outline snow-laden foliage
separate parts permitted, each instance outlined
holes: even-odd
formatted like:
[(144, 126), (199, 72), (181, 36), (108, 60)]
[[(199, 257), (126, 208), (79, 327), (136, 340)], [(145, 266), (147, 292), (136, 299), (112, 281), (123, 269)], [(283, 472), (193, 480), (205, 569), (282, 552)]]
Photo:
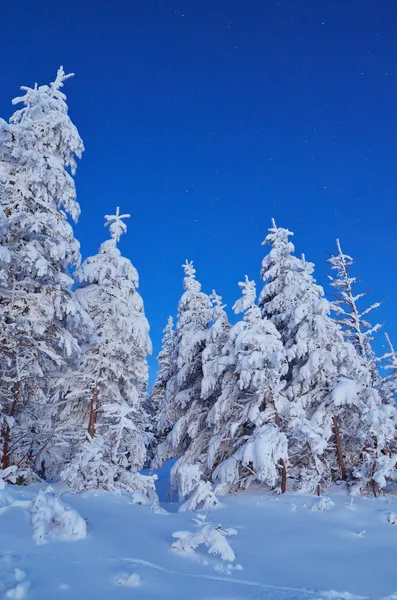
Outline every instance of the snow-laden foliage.
[(350, 478), (362, 462), (364, 449), (369, 449), (377, 455), (386, 451), (395, 436), (396, 411), (384, 406), (378, 392), (373, 386), (372, 374), (357, 353), (353, 345), (345, 340), (340, 325), (330, 318), (330, 305), (324, 297), (322, 288), (315, 283), (312, 264), (293, 255), (294, 248), (289, 239), (291, 232), (282, 228), (277, 228), (274, 222), (264, 243), (271, 246), (269, 254), (264, 258), (262, 266), (262, 278), (265, 284), (260, 297), (260, 304), (264, 316), (268, 316), (280, 332), (288, 360), (288, 371), (285, 377), (285, 387), (282, 393), (289, 401), (289, 415), (286, 433), (289, 442), (291, 486), (296, 489), (312, 492), (319, 486), (327, 486), (334, 477)]
[(212, 485), (208, 479), (211, 475), (206, 459), (206, 455), (212, 436), (212, 431), (207, 421), (207, 415), (220, 393), (220, 381), (222, 373), (219, 363), (225, 341), (230, 327), (222, 302), (222, 298), (213, 291), (211, 295), (212, 307), (207, 313), (212, 324), (206, 333), (204, 349), (202, 353), (202, 376), (199, 402), (191, 407), (186, 416), (186, 420), (190, 423), (189, 429), (194, 428), (194, 435), (189, 438), (187, 447), (184, 453), (173, 466), (171, 473), (171, 482), (172, 488), (178, 490), (179, 498), (185, 498), (190, 495), (189, 499), (181, 506), (180, 510), (194, 510), (198, 508), (207, 508), (218, 504)]
[(393, 405), (397, 402), (397, 354), (387, 333), (385, 333), (386, 342), (388, 346), (388, 351), (382, 356), (382, 366), (386, 373), (380, 385), (382, 395), (385, 401)]
[(158, 448), (152, 465), (156, 468), (169, 458), (182, 457), (200, 430), (205, 414), (201, 401), (201, 382), (203, 377), (202, 356), (206, 341), (211, 314), (212, 303), (207, 295), (201, 291), (201, 286), (195, 276), (196, 272), (191, 262), (186, 261), (183, 266), (185, 274), (184, 283), (184, 293), (179, 302), (175, 336), (171, 358), (170, 377), (166, 385), (164, 402), (159, 421), (159, 430), (168, 434)]
[[(179, 512), (193, 511), (198, 510), (210, 510), (220, 505), (219, 501), (211, 483), (203, 480), (201, 471), (199, 471), (200, 475), (200, 479), (198, 479), (193, 491), (185, 502), (179, 507)], [(188, 479), (192, 482), (192, 478), (186, 473)], [(192, 465), (193, 470), (196, 465)]]
[(256, 294), (255, 284), (246, 277), (245, 281), (239, 284), (242, 290), (242, 297), (234, 304), (234, 312), (239, 313), (244, 312), (244, 318), (231, 328), (220, 359), (222, 369), (226, 367), (219, 396), (209, 413), (207, 420), (213, 435), (208, 447), (207, 466), (212, 471), (214, 480), (236, 487), (247, 487), (253, 480), (275, 489), (281, 482), (283, 463), (288, 460), (287, 440), (278, 425), (285, 410), (284, 401), (279, 394), (283, 386), (282, 377), (286, 369), (286, 359), (280, 337), (274, 325), (267, 319), (262, 319), (259, 307), (255, 303)]
[(156, 379), (149, 397), (147, 405), (147, 410), (151, 418), (151, 429), (154, 439), (151, 445), (153, 447), (163, 439), (164, 433), (159, 425), (160, 414), (164, 408), (166, 386), (171, 376), (171, 359), (174, 341), (174, 324), (172, 316), (169, 316), (166, 327), (163, 331), (162, 347), (157, 358), (159, 369), (157, 373)]
[(223, 528), (221, 524), (216, 525), (206, 521), (205, 515), (199, 515), (195, 520), (197, 529), (193, 532), (185, 531), (179, 531), (172, 534), (176, 540), (172, 545), (173, 550), (189, 553), (194, 552), (199, 546), (204, 545), (208, 549), (208, 553), (212, 555), (219, 555), (222, 560), (229, 562), (234, 562), (236, 556), (227, 538), (231, 536), (237, 535), (237, 531), (231, 528)]
[(371, 344), (374, 334), (381, 328), (381, 324), (378, 323), (373, 326), (367, 321), (367, 315), (380, 306), (379, 302), (374, 303), (370, 306), (362, 310), (358, 309), (358, 303), (367, 294), (354, 292), (354, 287), (357, 282), (357, 278), (351, 275), (351, 271), (354, 261), (352, 257), (343, 253), (341, 247), (340, 242), (337, 238), (336, 242), (338, 253), (328, 260), (332, 270), (336, 271), (336, 276), (329, 276), (330, 284), (335, 291), (336, 295), (336, 299), (331, 306), (332, 310), (336, 313), (338, 320), (342, 327), (346, 338), (352, 343), (361, 357), (367, 362), (375, 381), (379, 378), (376, 368), (374, 353)]
[(157, 496), (155, 488), (156, 475), (149, 476), (141, 474), (134, 469), (127, 469), (116, 463), (109, 460), (106, 437), (96, 433), (92, 438), (87, 433), (87, 438), (80, 447), (78, 451), (70, 462), (61, 473), (61, 480), (65, 481), (73, 491), (78, 493), (95, 489), (102, 489), (112, 492), (119, 492), (124, 491), (139, 495), (149, 503), (157, 505)]
[[(22, 88), (24, 94), (12, 102), (24, 105), (12, 116), (10, 124), (0, 120), (0, 201), (7, 219), (6, 228), (2, 223), (2, 235), (0, 255), (0, 293), (2, 338), (0, 364), (0, 399), (8, 419), (3, 427), (0, 452), (3, 467), (17, 463), (22, 466), (39, 466), (42, 452), (46, 450), (48, 457), (60, 440), (57, 435), (58, 405), (52, 401), (52, 397), (59, 398), (67, 373), (78, 365), (81, 357), (78, 337), (87, 335), (89, 320), (73, 296), (70, 270), (80, 262), (79, 246), (67, 217), (77, 220), (80, 210), (77, 202), (73, 177), (76, 167), (76, 158), (80, 158), (84, 147), (77, 130), (70, 119), (65, 96), (61, 91), (64, 81), (72, 75), (66, 75), (61, 67), (54, 82), (49, 85)], [(52, 454), (53, 460), (50, 470), (57, 470), (60, 458)]]
[(213, 306), (210, 316), (211, 320), (211, 326), (207, 334), (205, 348), (202, 355), (203, 378), (201, 384), (201, 396), (204, 401), (210, 398), (217, 398), (220, 392), (221, 380), (224, 371), (224, 367), (222, 363), (222, 352), (227, 339), (230, 326), (225, 309), (226, 305), (222, 304), (222, 298), (214, 290), (210, 296)]
[[(63, 418), (66, 427), (74, 432), (76, 451), (61, 477), (74, 489), (82, 488), (81, 476), (84, 480), (84, 487), (98, 486), (111, 489), (125, 479), (125, 468), (135, 470), (141, 468), (145, 460), (145, 431), (148, 426), (148, 418), (143, 407), (148, 377), (147, 355), (151, 352), (148, 323), (144, 314), (143, 301), (138, 292), (138, 274), (130, 261), (122, 256), (117, 246), (120, 235), (127, 230), (123, 219), (129, 215), (120, 215), (118, 208), (115, 215), (105, 217), (110, 228), (111, 238), (102, 244), (98, 254), (85, 260), (77, 272), (79, 284), (75, 293), (84, 310), (90, 315), (94, 325), (94, 337), (86, 347), (84, 368), (77, 375), (68, 396)], [(87, 430), (91, 439), (81, 444)], [(89, 474), (93, 475), (91, 481), (86, 480)]]
[(45, 544), (50, 541), (72, 541), (84, 539), (87, 533), (87, 528), (86, 521), (82, 518), (78, 512), (63, 504), (52, 488), (48, 487), (45, 491), (39, 491), (31, 509), (31, 520), (33, 540), (39, 545)]

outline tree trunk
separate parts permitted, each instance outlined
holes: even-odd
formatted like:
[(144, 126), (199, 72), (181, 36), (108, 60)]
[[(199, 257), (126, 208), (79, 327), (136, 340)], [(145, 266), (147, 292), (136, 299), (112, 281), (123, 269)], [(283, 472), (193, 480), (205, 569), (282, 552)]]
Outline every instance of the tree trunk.
[(346, 474), (342, 449), (341, 445), (339, 429), (336, 416), (333, 416), (334, 431), (336, 443), (338, 461), (340, 470), (341, 478), (344, 482), (347, 479)]
[(90, 410), (88, 430), (89, 436), (93, 437), (95, 433), (95, 427), (97, 419), (98, 403), (98, 388), (95, 386), (92, 391), (92, 394), (90, 406)]
[(280, 463), (282, 470), (281, 493), (285, 493), (287, 489), (287, 473), (285, 463), (283, 459), (280, 459)]
[(321, 488), (319, 483), (317, 486), (317, 496), (321, 496)]
[(374, 497), (377, 497), (375, 482), (372, 478), (371, 483), (371, 485)]
[[(3, 442), (2, 465), (2, 470), (8, 468), (9, 464), (9, 452), (10, 430), (10, 426), (7, 422), (3, 429)], [(19, 381), (14, 385), (13, 400), (10, 410), (9, 415), (10, 417), (14, 417), (15, 415), (19, 394), (20, 388), (20, 383)]]

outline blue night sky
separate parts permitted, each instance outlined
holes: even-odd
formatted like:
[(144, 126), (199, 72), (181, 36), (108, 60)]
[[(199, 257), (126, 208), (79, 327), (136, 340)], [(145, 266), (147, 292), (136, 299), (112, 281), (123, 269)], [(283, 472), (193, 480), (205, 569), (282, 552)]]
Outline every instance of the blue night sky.
[(264, 249), (260, 246), (272, 218), (295, 232), (296, 251), (315, 263), (318, 282), (326, 283), (326, 259), (333, 250), (335, 237), (340, 237), (344, 251), (357, 258), (356, 275), (360, 275), (370, 300), (387, 299), (377, 314), (397, 344), (396, 304), (397, 142), (397, 8), (394, 0), (243, 0), (95, 0), (68, 1), (22, 0), (2, 5), (1, 45), (2, 51), (0, 114), (4, 119), (12, 115), (11, 99), (18, 94), (19, 86), (51, 82), (60, 64), (77, 75), (65, 85), (71, 115), (85, 141), (86, 151), (79, 166), (76, 181), (82, 215), (76, 230), (84, 256), (95, 253), (105, 235), (102, 216), (119, 206), (131, 215), (128, 232), (120, 247), (138, 269), (156, 356), (167, 315), (175, 313), (182, 286), (182, 264), (185, 258), (194, 260), (204, 292), (216, 288), (230, 308), (239, 293), (237, 283), (246, 273), (257, 280)]

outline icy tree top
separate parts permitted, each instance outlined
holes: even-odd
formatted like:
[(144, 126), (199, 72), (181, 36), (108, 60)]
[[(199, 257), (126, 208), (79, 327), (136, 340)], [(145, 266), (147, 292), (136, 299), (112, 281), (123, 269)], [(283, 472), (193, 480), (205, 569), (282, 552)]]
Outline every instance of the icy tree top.
[(215, 306), (221, 309), (223, 309), (227, 306), (223, 304), (222, 303), (222, 296), (218, 295), (215, 290), (213, 290), (209, 297), (213, 304)]
[(273, 245), (276, 240), (281, 244), (285, 246), (288, 253), (294, 252), (294, 248), (293, 243), (289, 241), (289, 237), (294, 235), (292, 232), (285, 228), (277, 227), (274, 219), (272, 217), (271, 222), (272, 226), (268, 230), (269, 232), (262, 244), (265, 245), (269, 244)]
[(233, 307), (233, 311), (237, 314), (244, 312), (244, 320), (252, 321), (261, 318), (261, 313), (259, 307), (255, 304), (256, 296), (256, 286), (254, 280), (249, 280), (246, 274), (244, 282), (239, 282), (238, 284), (242, 291), (242, 297), (236, 301)]
[(127, 227), (123, 220), (124, 219), (130, 218), (130, 214), (124, 214), (120, 215), (120, 210), (117, 206), (115, 215), (105, 215), (105, 227), (109, 226), (109, 228), (112, 240), (114, 240), (115, 244), (119, 242), (121, 236), (127, 232)]
[(48, 85), (39, 86), (35, 84), (33, 88), (22, 86), (23, 95), (13, 99), (13, 105), (23, 103), (23, 108), (16, 111), (10, 120), (13, 133), (15, 139), (13, 151), (19, 153), (19, 160), (23, 162), (24, 169), (27, 173), (32, 172), (36, 173), (32, 182), (35, 189), (35, 199), (38, 195), (47, 202), (55, 201), (57, 207), (66, 211), (74, 221), (78, 220), (80, 208), (76, 200), (76, 194), (73, 181), (69, 174), (74, 175), (77, 167), (76, 158), (81, 158), (84, 146), (77, 129), (69, 117), (65, 94), (61, 90), (66, 80), (70, 78), (72, 74), (66, 75), (61, 66), (54, 81)]
[(184, 270), (185, 274), (184, 283), (184, 290), (192, 292), (200, 292), (201, 288), (201, 284), (196, 280), (195, 275), (196, 271), (193, 265), (193, 262), (186, 260), (182, 266)]

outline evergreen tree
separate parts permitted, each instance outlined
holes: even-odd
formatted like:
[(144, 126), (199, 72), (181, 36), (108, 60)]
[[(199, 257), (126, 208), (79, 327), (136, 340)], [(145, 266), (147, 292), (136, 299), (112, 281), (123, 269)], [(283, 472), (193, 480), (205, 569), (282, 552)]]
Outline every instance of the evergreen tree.
[(381, 382), (381, 391), (386, 403), (389, 403), (393, 405), (397, 402), (397, 353), (395, 350), (387, 333), (385, 333), (386, 342), (390, 350), (382, 357), (383, 367), (386, 371), (386, 375)]
[(156, 433), (156, 435), (160, 435), (163, 433), (159, 429), (158, 422), (165, 398), (165, 389), (171, 374), (171, 357), (173, 349), (174, 337), (174, 326), (173, 317), (169, 316), (165, 329), (163, 330), (162, 347), (157, 358), (159, 368), (156, 379), (151, 392), (149, 400), (149, 413), (154, 417), (153, 429)]
[(380, 303), (374, 303), (364, 310), (360, 311), (356, 303), (367, 294), (363, 293), (354, 294), (353, 287), (357, 282), (356, 277), (352, 277), (350, 271), (354, 263), (353, 258), (343, 253), (341, 247), (339, 240), (337, 238), (336, 242), (338, 253), (330, 258), (331, 269), (336, 271), (336, 277), (329, 276), (331, 283), (330, 285), (335, 289), (337, 297), (331, 306), (332, 310), (336, 313), (338, 319), (343, 329), (345, 336), (355, 347), (359, 355), (368, 365), (375, 381), (379, 380), (379, 376), (377, 372), (374, 353), (371, 344), (374, 335), (382, 326), (378, 323), (373, 326), (367, 321), (367, 315), (380, 306)]
[(313, 491), (329, 484), (332, 478), (339, 476), (343, 479), (353, 476), (359, 467), (364, 448), (383, 449), (390, 440), (384, 433), (386, 419), (388, 433), (394, 429), (394, 414), (386, 414), (377, 390), (373, 388), (369, 373), (352, 345), (344, 339), (339, 325), (329, 317), (330, 305), (324, 297), (322, 288), (315, 283), (312, 264), (293, 256), (293, 245), (288, 239), (291, 234), (287, 229), (277, 228), (274, 222), (264, 243), (271, 246), (269, 254), (264, 258), (262, 266), (262, 278), (265, 283), (259, 300), (263, 315), (269, 317), (280, 332), (287, 355), (288, 366), (283, 393), (290, 402), (288, 430), (290, 449), (292, 486), (300, 490)]
[(275, 327), (268, 319), (263, 319), (259, 308), (255, 303), (256, 294), (255, 283), (247, 279), (239, 284), (242, 290), (242, 298), (236, 302), (233, 308), (236, 314), (244, 313), (243, 319), (231, 328), (220, 359), (219, 371), (223, 371), (222, 386), (219, 397), (208, 415), (208, 423), (212, 435), (208, 450), (207, 461), (213, 480), (234, 488), (246, 488), (253, 482), (266, 485), (273, 489), (279, 487), (285, 492), (286, 465), (288, 458), (287, 438), (278, 427), (285, 411), (285, 402), (280, 394), (283, 385), (282, 378), (286, 369), (286, 359), (280, 336)]
[[(85, 260), (77, 272), (79, 282), (76, 295), (94, 323), (95, 338), (87, 349), (84, 370), (78, 376), (75, 389), (71, 392), (63, 419), (76, 427), (76, 434), (81, 433), (80, 423), (87, 432), (87, 439), (83, 444), (79, 444), (70, 464), (62, 471), (61, 478), (77, 490), (92, 487), (134, 489), (136, 481), (134, 474), (136, 470), (142, 467), (145, 459), (145, 434), (148, 418), (143, 408), (148, 378), (147, 356), (151, 351), (148, 322), (144, 314), (143, 301), (138, 292), (138, 273), (128, 259), (122, 256), (117, 246), (121, 235), (127, 231), (123, 220), (130, 215), (120, 215), (118, 208), (115, 215), (106, 215), (106, 224), (110, 229), (111, 238), (102, 244), (98, 254)], [(77, 396), (78, 402), (72, 402)]]
[(190, 437), (186, 450), (176, 463), (171, 472), (171, 480), (172, 488), (177, 489), (180, 499), (190, 495), (187, 501), (182, 505), (180, 510), (194, 510), (199, 507), (205, 509), (212, 507), (218, 503), (209, 480), (211, 474), (206, 459), (208, 449), (213, 433), (207, 422), (208, 413), (220, 393), (221, 359), (223, 347), (230, 327), (222, 302), (222, 298), (213, 291), (209, 298), (212, 303), (212, 308), (208, 309), (208, 316), (211, 326), (206, 330), (205, 345), (202, 354), (202, 374), (200, 396), (200, 401), (195, 403), (188, 409), (186, 416), (190, 431), (194, 431), (194, 436)]
[(226, 305), (222, 305), (222, 298), (213, 290), (212, 294), (209, 296), (213, 306), (210, 314), (211, 326), (207, 334), (205, 348), (202, 355), (203, 371), (203, 378), (201, 384), (201, 397), (207, 401), (210, 397), (217, 398), (220, 392), (221, 381), (221, 377), (223, 373), (222, 356), (223, 349), (228, 337), (230, 326), (227, 315), (224, 309)]
[(158, 446), (153, 464), (154, 468), (159, 468), (168, 458), (179, 458), (186, 452), (192, 440), (196, 437), (202, 417), (201, 394), (201, 384), (203, 376), (202, 355), (206, 342), (209, 324), (211, 319), (211, 311), (212, 305), (208, 295), (202, 292), (200, 283), (196, 279), (193, 263), (187, 261), (183, 266), (185, 274), (184, 283), (184, 292), (179, 303), (174, 344), (171, 361), (170, 377), (166, 385), (165, 398), (159, 421), (160, 431), (170, 430), (164, 441)]
[(74, 298), (70, 270), (80, 262), (79, 246), (67, 217), (77, 220), (80, 210), (77, 202), (73, 177), (76, 167), (76, 157), (80, 158), (84, 147), (77, 130), (69, 118), (65, 95), (61, 92), (64, 82), (72, 75), (66, 75), (61, 67), (54, 82), (47, 86), (23, 87), (24, 95), (14, 100), (14, 104), (23, 103), (23, 108), (14, 114), (10, 123), (0, 122), (0, 201), (7, 219), (7, 230), (1, 242), (0, 256), (2, 271), (0, 294), (2, 317), (2, 341), (1, 382), (2, 402), (7, 418), (3, 428), (0, 452), (3, 469), (12, 464), (37, 468), (45, 452), (49, 470), (56, 470), (57, 456), (52, 451), (57, 444), (57, 407), (50, 401), (55, 389), (64, 386), (66, 373), (77, 366), (81, 357), (77, 336), (83, 335), (88, 326), (88, 319)]

